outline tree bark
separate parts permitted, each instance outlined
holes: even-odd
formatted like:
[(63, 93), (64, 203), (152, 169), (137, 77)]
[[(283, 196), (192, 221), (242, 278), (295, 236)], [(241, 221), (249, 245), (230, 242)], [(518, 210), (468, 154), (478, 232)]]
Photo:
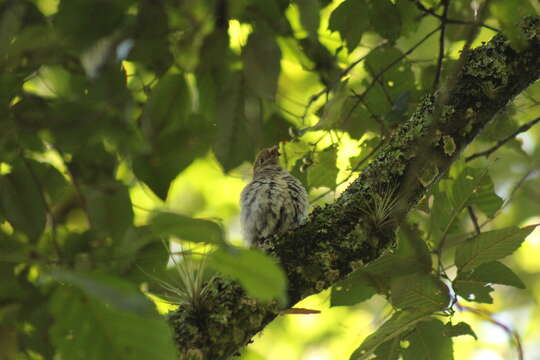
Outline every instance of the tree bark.
[[(334, 203), (313, 210), (306, 224), (278, 238), (267, 239), (262, 246), (265, 251), (279, 260), (288, 278), (288, 297), (290, 306), (310, 295), (322, 291), (357, 269), (379, 257), (395, 244), (395, 231), (398, 225), (429, 189), (447, 170), (460, 153), (479, 133), (498, 111), (540, 76), (540, 19), (528, 18), (521, 23), (521, 37), (525, 45), (516, 51), (502, 34), (497, 35), (486, 44), (466, 53), (458, 73), (440, 95), (425, 97), (408, 121), (399, 126), (383, 148), (362, 173)], [(226, 359), (235, 354), (244, 346), (278, 314), (280, 309), (276, 303), (264, 304), (247, 296), (238, 283), (217, 277), (208, 285), (210, 290), (204, 304), (198, 308), (184, 304), (170, 314), (169, 320), (175, 332), (175, 340), (182, 359)], [(382, 215), (374, 213), (378, 200), (389, 195), (396, 204)]]

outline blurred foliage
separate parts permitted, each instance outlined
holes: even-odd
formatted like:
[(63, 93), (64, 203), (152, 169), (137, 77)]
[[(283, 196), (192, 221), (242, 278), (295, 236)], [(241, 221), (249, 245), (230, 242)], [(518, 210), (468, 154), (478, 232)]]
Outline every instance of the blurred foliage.
[[(494, 0), (489, 3), (482, 19), (475, 18), (483, 2), (460, 0), (7, 0), (0, 1), (0, 348), (0, 359), (175, 359), (171, 331), (159, 313), (168, 307), (155, 295), (164, 292), (163, 285), (183, 286), (172, 268), (193, 250), (209, 253), (207, 266), (239, 281), (248, 292), (264, 300), (285, 297), (286, 282), (281, 268), (259, 251), (240, 248), (237, 198), (250, 175), (248, 165), (258, 149), (280, 143), (283, 164), (308, 187), (314, 207), (333, 200), (365, 167), (396, 126), (407, 119), (422, 95), (444, 86), (476, 20), (483, 22), (471, 45), (489, 40), (500, 28), (519, 49), (516, 24), (522, 16), (540, 11), (537, 2), (524, 0)], [(540, 234), (525, 226), (540, 222), (540, 131), (537, 126), (517, 135), (521, 126), (540, 117), (540, 87), (534, 84), (492, 122), (411, 215), (408, 224), (399, 229), (399, 246), (389, 254), (361, 268), (326, 292), (306, 299), (300, 306), (324, 308), (322, 315), (288, 315), (278, 318), (242, 353), (242, 359), (367, 359), (410, 359), (437, 358), (500, 359), (517, 358), (510, 329), (518, 330), (528, 358), (540, 357), (540, 326), (531, 319), (540, 317)], [(486, 156), (469, 156), (491, 149)], [(171, 250), (161, 242), (172, 240)]]

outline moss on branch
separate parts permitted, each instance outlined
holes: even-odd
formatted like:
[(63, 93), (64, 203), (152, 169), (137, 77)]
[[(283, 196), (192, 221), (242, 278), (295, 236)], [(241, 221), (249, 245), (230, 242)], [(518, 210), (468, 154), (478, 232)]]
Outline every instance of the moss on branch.
[[(513, 49), (509, 41), (499, 34), (486, 44), (468, 52), (452, 88), (446, 89), (447, 99), (444, 104), (438, 103), (439, 99), (430, 96), (424, 99), (410, 119), (399, 127), (386, 146), (336, 202), (313, 211), (307, 224), (277, 239), (267, 239), (263, 246), (264, 250), (278, 258), (288, 276), (290, 305), (312, 294), (322, 291), (357, 268), (376, 259), (393, 246), (396, 226), (423, 195), (447, 170), (458, 154), (471, 142), (498, 111), (540, 76), (540, 22), (538, 18), (527, 18), (522, 25), (522, 35), (526, 46), (518, 52)], [(252, 337), (277, 315), (279, 310), (275, 304), (261, 304), (246, 295), (237, 283), (221, 279), (217, 279), (209, 285), (212, 289), (203, 308), (195, 309), (185, 304), (169, 316), (176, 335), (176, 341), (182, 359), (227, 359), (248, 343)], [(392, 219), (376, 226), (366, 210), (373, 207), (390, 188), (398, 201), (388, 210)]]

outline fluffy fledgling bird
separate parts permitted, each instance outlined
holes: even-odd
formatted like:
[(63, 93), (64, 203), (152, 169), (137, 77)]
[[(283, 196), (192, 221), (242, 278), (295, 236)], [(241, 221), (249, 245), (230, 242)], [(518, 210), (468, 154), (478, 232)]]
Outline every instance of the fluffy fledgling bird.
[(290, 174), (279, 165), (279, 149), (277, 145), (260, 151), (256, 158), (253, 169), (253, 180), (243, 190), (241, 196), (241, 222), (245, 240), (252, 246), (258, 246), (260, 240), (275, 234), (281, 234), (288, 230), (304, 223), (307, 216), (309, 202), (306, 191), (301, 182)]

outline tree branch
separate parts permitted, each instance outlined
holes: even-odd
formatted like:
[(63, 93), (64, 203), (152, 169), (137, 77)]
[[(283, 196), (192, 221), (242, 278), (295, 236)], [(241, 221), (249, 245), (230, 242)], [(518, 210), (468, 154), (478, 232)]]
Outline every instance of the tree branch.
[[(267, 239), (263, 246), (264, 250), (278, 259), (287, 275), (289, 306), (310, 295), (322, 291), (357, 269), (379, 257), (393, 244), (396, 227), (429, 189), (446, 171), (461, 152), (508, 102), (540, 77), (540, 19), (528, 17), (521, 26), (522, 36), (527, 46), (517, 53), (502, 35), (497, 35), (485, 45), (467, 52), (461, 70), (446, 92), (446, 100), (435, 114), (436, 98), (426, 96), (409, 120), (397, 128), (392, 136), (362, 173), (336, 201), (322, 208), (315, 208), (306, 224), (277, 239)], [(209, 285), (209, 291), (205, 303), (198, 308), (185, 304), (170, 315), (170, 322), (175, 331), (177, 345), (183, 359), (226, 359), (235, 354), (272, 320), (281, 310), (277, 304), (263, 304), (248, 296), (236, 282), (216, 277)], [(393, 219), (377, 227), (368, 211), (375, 201), (389, 191), (396, 197), (396, 205), (388, 215)], [(489, 84), (498, 86), (496, 91), (487, 91)]]
[(483, 156), (488, 157), (497, 150), (509, 141), (515, 138), (519, 134), (527, 131), (536, 124), (540, 122), (540, 117), (520, 126), (520, 127), (514, 132), (508, 136), (498, 141), (495, 145), (488, 149), (484, 151), (476, 153), (467, 157), (464, 161), (468, 162), (476, 158)]

